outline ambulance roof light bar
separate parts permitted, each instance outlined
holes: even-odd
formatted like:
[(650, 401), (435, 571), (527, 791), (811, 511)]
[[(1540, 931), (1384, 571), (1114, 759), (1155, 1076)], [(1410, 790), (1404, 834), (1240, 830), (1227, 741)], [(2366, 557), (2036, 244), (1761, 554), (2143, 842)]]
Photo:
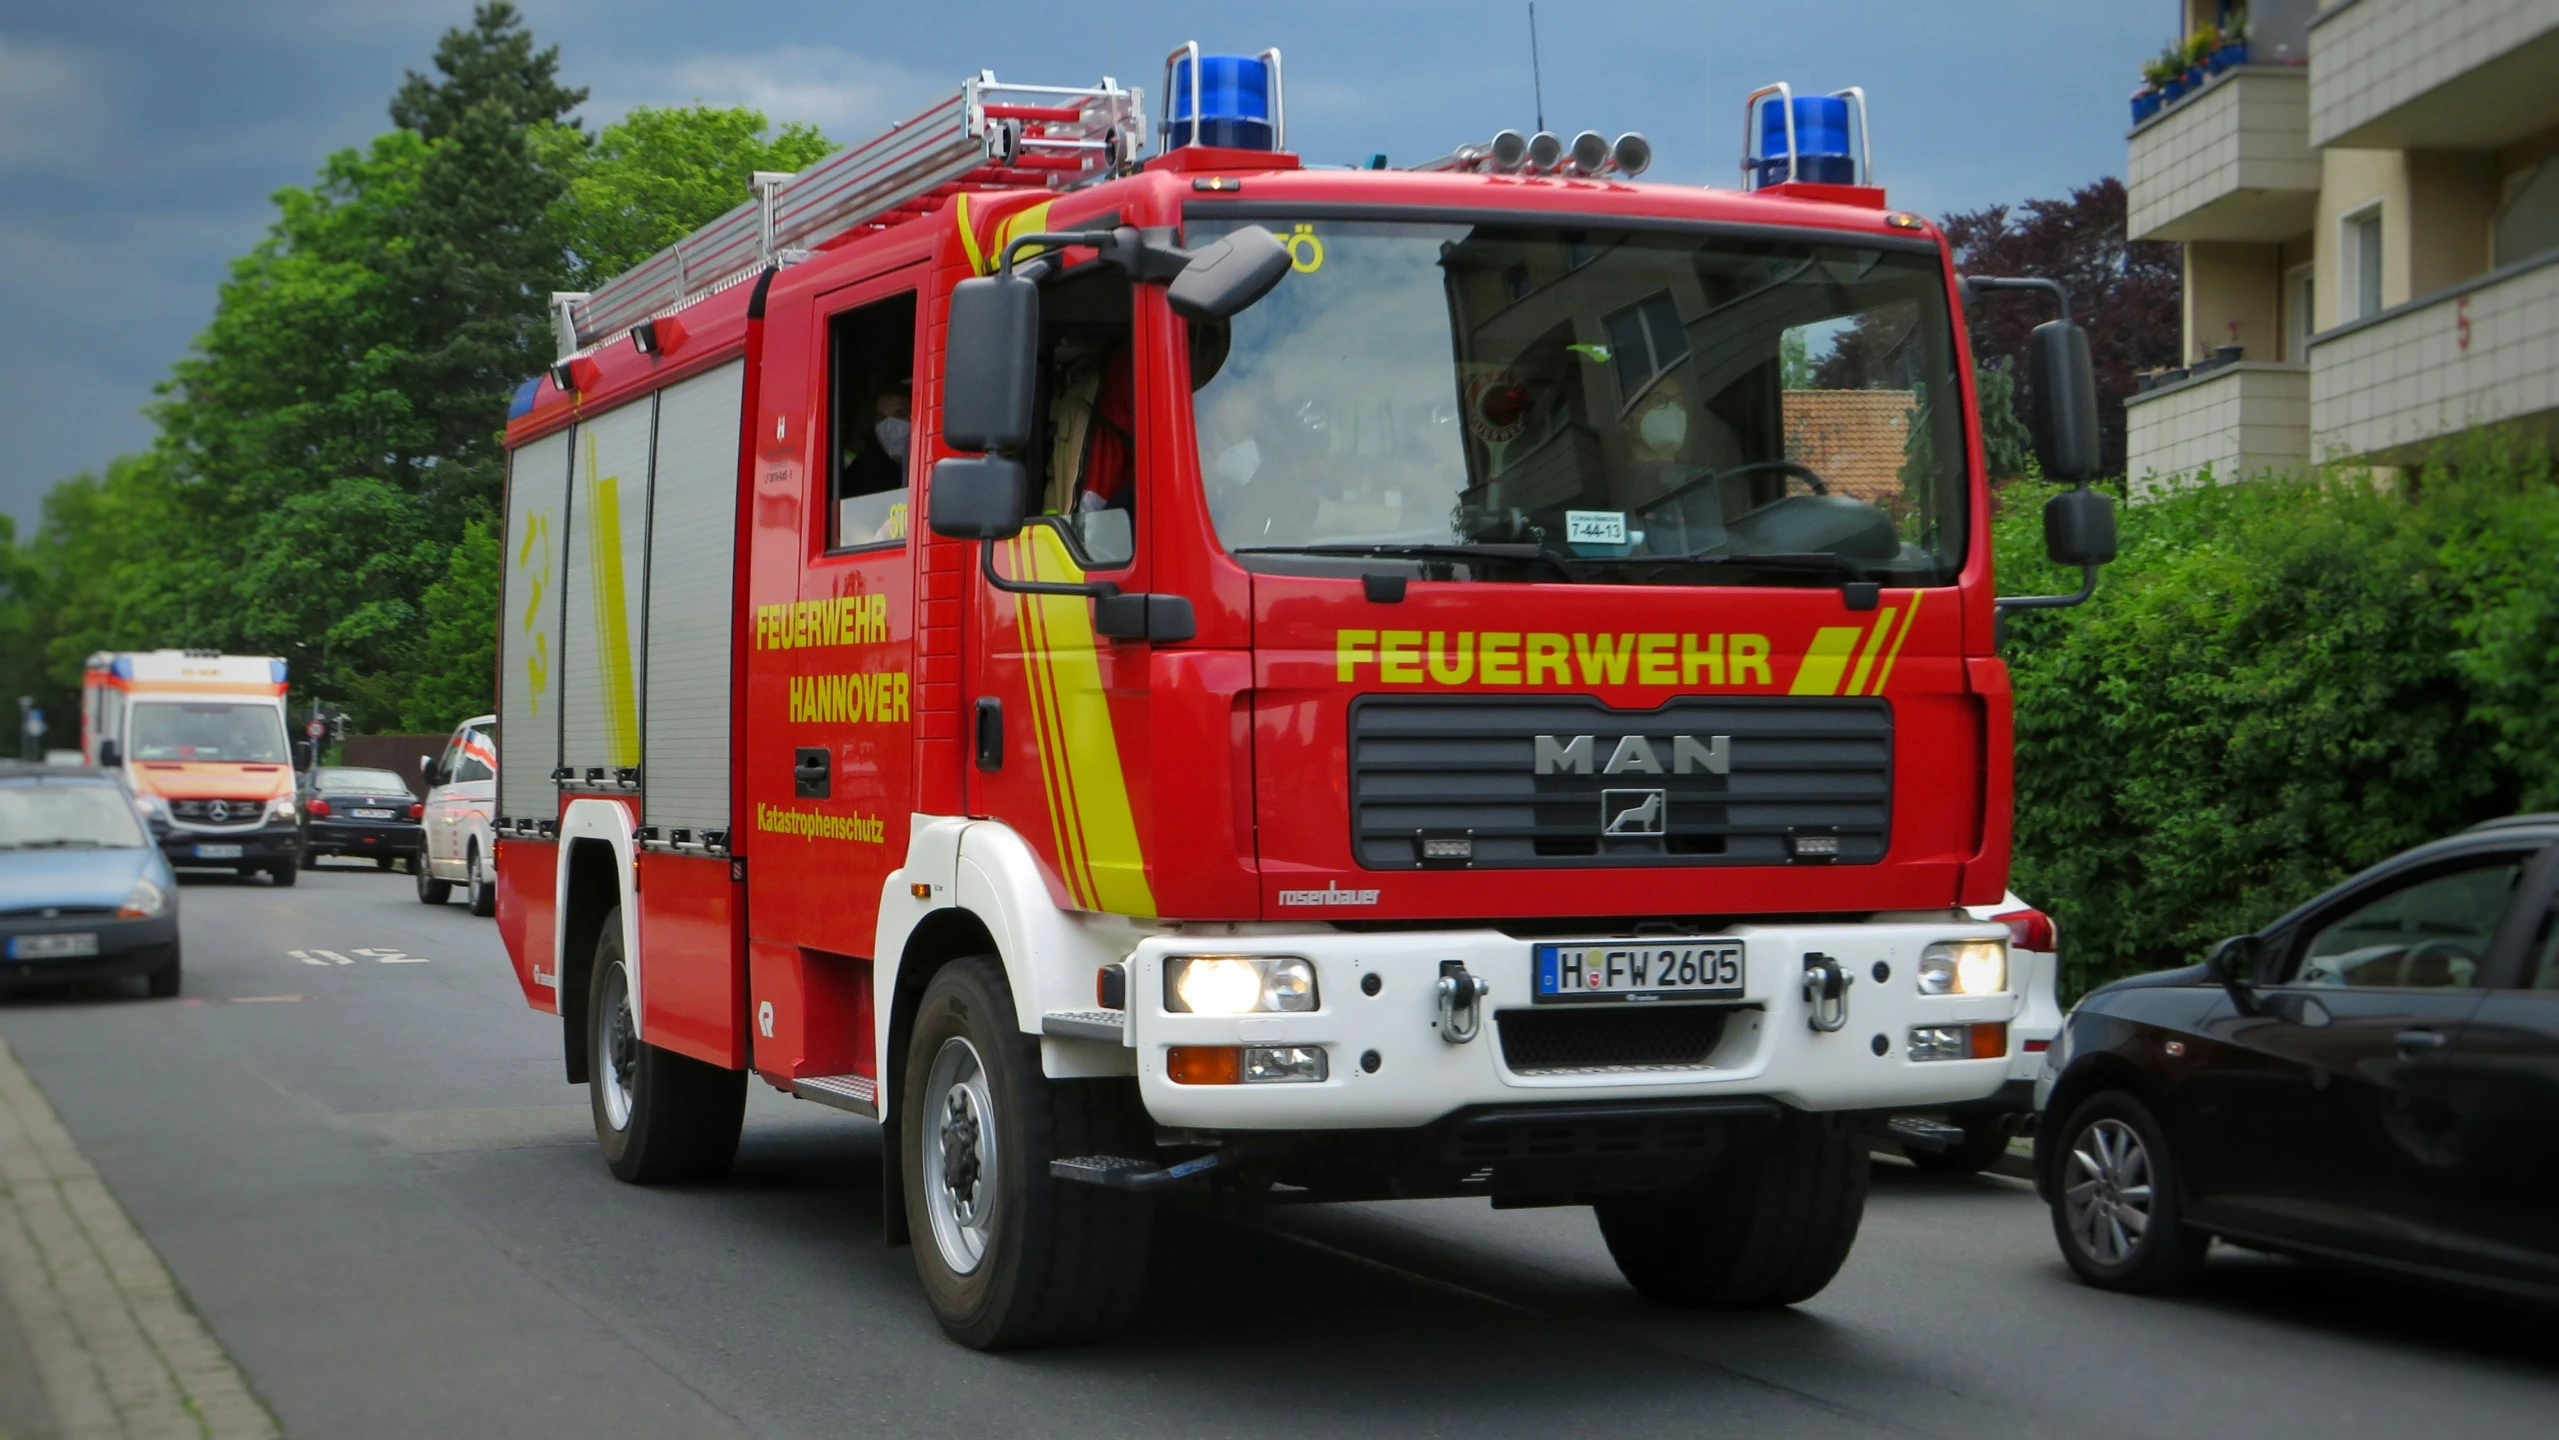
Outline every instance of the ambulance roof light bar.
[[(1855, 186), (1872, 186), (1871, 145), (1867, 103), (1862, 87), (1849, 87), (1824, 96), (1795, 97), (1784, 81), (1754, 89), (1746, 98), (1743, 168), (1745, 190), (1798, 181)], [(1848, 116), (1853, 103), (1855, 114), (1855, 144), (1852, 152)], [(1771, 149), (1771, 138), (1782, 135), (1782, 149)]]
[(1274, 46), (1254, 56), (1203, 53), (1195, 40), (1173, 49), (1165, 60), (1164, 106), (1159, 143), (1163, 152), (1194, 146), (1275, 151), (1286, 151), (1285, 108), (1281, 52)]

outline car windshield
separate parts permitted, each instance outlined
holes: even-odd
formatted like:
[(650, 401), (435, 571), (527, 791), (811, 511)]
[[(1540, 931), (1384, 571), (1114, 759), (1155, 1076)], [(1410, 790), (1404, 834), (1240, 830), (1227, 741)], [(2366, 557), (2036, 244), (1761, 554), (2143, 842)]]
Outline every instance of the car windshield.
[(0, 850), (138, 848), (147, 842), (133, 806), (119, 786), (95, 780), (76, 781), (24, 781), (0, 783)]
[(1950, 583), (1964, 562), (1966, 449), (1942, 270), (1932, 253), (1709, 233), (1235, 217), (1192, 222), (1193, 246), (1251, 222), (1285, 237), (1297, 264), (1277, 290), (1230, 321), (1199, 326), (1191, 343), (1201, 478), (1221, 543), (1257, 568), (1294, 570), (1409, 560), (1433, 576), (1625, 583)]
[(140, 760), (281, 763), (287, 756), (280, 712), (271, 704), (211, 702), (153, 702), (134, 705), (131, 726), (133, 757)]
[(311, 788), (318, 792), (407, 796), (411, 793), (408, 785), (400, 776), (387, 770), (346, 768), (330, 768), (316, 771)]

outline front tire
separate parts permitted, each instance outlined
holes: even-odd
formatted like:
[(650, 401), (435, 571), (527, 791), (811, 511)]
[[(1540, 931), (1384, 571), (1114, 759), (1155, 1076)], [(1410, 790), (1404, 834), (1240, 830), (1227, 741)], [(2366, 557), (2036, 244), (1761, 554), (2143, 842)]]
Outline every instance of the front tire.
[(619, 909), (605, 915), (590, 974), (587, 1037), (591, 1108), (599, 1146), (614, 1177), (630, 1184), (715, 1180), (731, 1166), (739, 1142), (746, 1091), (746, 1071), (721, 1068), (651, 1045), (639, 1038), (629, 970), (624, 958)]
[(487, 918), (495, 915), (497, 899), (494, 877), (484, 874), (480, 853), (474, 840), (466, 851), (467, 903), (469, 913), (476, 917)]
[(149, 973), (146, 979), (147, 995), (152, 998), (171, 998), (179, 995), (182, 987), (182, 956), (178, 942), (172, 941), (169, 956), (161, 967)]
[(2066, 1260), (2081, 1279), (2100, 1288), (2139, 1293), (2166, 1294), (2190, 1285), (2199, 1273), (2211, 1236), (2183, 1224), (2180, 1178), (2161, 1125), (2143, 1102), (2121, 1091), (2105, 1091), (2081, 1102), (2058, 1133), (2065, 1139), (2058, 1156), (2051, 1211), (2054, 1233)]
[(1768, 1309), (1800, 1303), (1824, 1289), (1844, 1261), (1858, 1232), (1869, 1179), (1867, 1147), (1852, 1116), (1789, 1111), (1772, 1128), (1737, 1151), (1696, 1190), (1602, 1201), (1595, 1207), (1604, 1239), (1622, 1274), (1637, 1291), (1657, 1303), (1684, 1309), (1717, 1310)]
[(431, 906), (443, 906), (449, 902), (451, 890), (450, 882), (433, 878), (422, 858), (414, 865), (414, 874), (417, 897), (421, 903)]
[(1009, 985), (997, 960), (976, 956), (950, 962), (929, 981), (913, 1023), (898, 1106), (904, 1193), (919, 1277), (937, 1320), (953, 1340), (983, 1350), (1078, 1342), (1106, 1335), (1123, 1324), (1141, 1296), (1153, 1208), (1147, 1197), (1054, 1179), (1048, 1165), (1056, 1158), (1096, 1154), (1143, 1154), (1152, 1147), (1125, 1081), (1050, 1081), (1042, 1074), (1038, 1039), (1019, 1032)]
[(280, 887), (290, 887), (296, 884), (302, 867), (299, 857), (291, 857), (269, 867), (267, 872), (273, 885)]

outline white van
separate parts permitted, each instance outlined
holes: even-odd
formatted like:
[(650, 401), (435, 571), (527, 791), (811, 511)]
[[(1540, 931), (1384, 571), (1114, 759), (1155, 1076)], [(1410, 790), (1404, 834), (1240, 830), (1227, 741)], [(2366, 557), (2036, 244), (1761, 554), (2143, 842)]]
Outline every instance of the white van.
[(439, 756), (422, 758), (429, 788), (424, 805), (424, 861), (415, 870), (418, 899), (433, 906), (447, 903), (454, 885), (464, 886), (471, 914), (490, 917), (496, 910), (496, 888), (491, 817), (495, 802), (497, 756), (493, 714), (462, 721)]

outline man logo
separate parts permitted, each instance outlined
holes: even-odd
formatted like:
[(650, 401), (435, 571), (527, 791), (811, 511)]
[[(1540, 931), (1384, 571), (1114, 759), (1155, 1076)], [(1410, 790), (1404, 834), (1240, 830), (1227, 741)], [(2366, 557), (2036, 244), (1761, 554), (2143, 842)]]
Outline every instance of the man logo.
[(1614, 836), (1660, 836), (1666, 834), (1666, 791), (1659, 789), (1609, 789), (1602, 792), (1601, 817), (1603, 834)]
[[(1539, 775), (1595, 773), (1595, 736), (1579, 735), (1564, 739), (1550, 735), (1534, 736), (1534, 772)], [(1670, 736), (1673, 773), (1685, 775), (1699, 771), (1719, 775), (1730, 774), (1730, 737), (1722, 735), (1709, 736), (1702, 742), (1691, 735)], [(1613, 775), (1631, 773), (1657, 775), (1665, 773), (1653, 739), (1640, 735), (1621, 736), (1598, 773)]]

